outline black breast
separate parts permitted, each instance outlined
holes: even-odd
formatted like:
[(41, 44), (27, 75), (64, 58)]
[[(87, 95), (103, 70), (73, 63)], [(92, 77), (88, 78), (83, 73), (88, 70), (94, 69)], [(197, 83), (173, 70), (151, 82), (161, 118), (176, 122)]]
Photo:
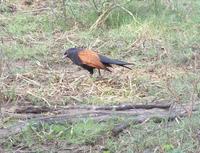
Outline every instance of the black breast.
[(78, 55), (78, 52), (81, 50), (76, 49), (78, 50), (69, 51), (68, 56), (72, 61), (73, 63), (78, 65), (82, 65), (81, 61)]

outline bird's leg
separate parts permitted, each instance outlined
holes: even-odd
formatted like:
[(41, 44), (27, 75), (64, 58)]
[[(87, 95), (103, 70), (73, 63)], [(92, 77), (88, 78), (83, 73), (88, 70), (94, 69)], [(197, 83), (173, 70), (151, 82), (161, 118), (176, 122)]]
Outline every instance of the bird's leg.
[(93, 72), (94, 74), (93, 69), (91, 69), (89, 71), (90, 73), (90, 77), (93, 78)]
[(95, 78), (93, 74), (94, 73), (90, 73), (90, 77), (92, 81), (92, 82), (97, 80), (96, 76)]
[(93, 78), (93, 74), (90, 73), (90, 78)]
[(98, 69), (99, 77), (101, 77), (101, 74), (100, 69)]

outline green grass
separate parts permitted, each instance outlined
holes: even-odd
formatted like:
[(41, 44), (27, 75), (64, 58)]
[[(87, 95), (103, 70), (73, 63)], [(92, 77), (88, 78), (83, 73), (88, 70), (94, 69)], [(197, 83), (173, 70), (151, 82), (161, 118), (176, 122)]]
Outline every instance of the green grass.
[(7, 89), (4, 93), (5, 98), (9, 101), (16, 101), (17, 99), (16, 87), (14, 86), (10, 87), (12, 88)]
[(6, 20), (3, 20), (3, 24), (5, 25), (4, 29), (1, 31), (1, 35), (6, 37), (12, 40), (13, 38), (13, 41), (3, 42), (5, 43), (0, 44), (0, 46), (4, 52), (6, 56), (15, 60), (23, 59), (27, 59), (42, 58), (49, 52), (48, 50), (49, 46), (51, 43), (53, 35), (54, 30), (62, 30), (64, 27), (62, 21), (63, 20), (56, 19), (48, 14), (38, 15), (34, 15), (27, 13), (16, 13), (14, 17), (10, 14), (8, 12), (5, 16)]
[(155, 123), (150, 123), (143, 125), (133, 125), (130, 129), (129, 128), (127, 133), (120, 135), (118, 139), (112, 138), (107, 140), (107, 149), (108, 147), (111, 152), (127, 152), (131, 153), (138, 152), (142, 152), (145, 150), (153, 151), (157, 150), (157, 152), (174, 153), (196, 152), (200, 149), (199, 146), (199, 138), (198, 134), (199, 132), (198, 128), (200, 124), (198, 115), (194, 116), (196, 117), (181, 120), (179, 124), (171, 124), (164, 122), (158, 125)]
[[(99, 123), (99, 124), (94, 122), (90, 120), (85, 120), (87, 121), (79, 122), (75, 123), (71, 125), (65, 124), (50, 124), (52, 125), (47, 124), (35, 125), (34, 124), (28, 127), (27, 130), (24, 131), (22, 135), (25, 140), (26, 141), (32, 143), (32, 139), (33, 139), (45, 142), (59, 140), (66, 140), (70, 143), (81, 144), (87, 143), (85, 144), (91, 144), (95, 142), (95, 140), (101, 133), (106, 131), (106, 129), (107, 125)], [(35, 135), (36, 137), (33, 136)]]
[(50, 34), (55, 29), (59, 29), (63, 28), (61, 22), (60, 23), (58, 18), (58, 20), (56, 20), (51, 16), (48, 14), (33, 15), (29, 13), (19, 13), (15, 14), (15, 17), (11, 17), (13, 16), (9, 14), (5, 15), (9, 18), (11, 18), (6, 22), (10, 22), (9, 23), (6, 28), (7, 28), (8, 32), (9, 32), (16, 36), (20, 36), (33, 33), (42, 32), (46, 34)]
[(73, 125), (67, 124), (36, 124), (32, 123), (20, 134), (15, 137), (10, 137), (4, 144), (5, 148), (9, 149), (10, 148), (14, 145), (19, 145), (23, 144), (23, 146), (31, 149), (33, 146), (41, 144), (46, 144), (50, 142), (66, 141), (67, 143), (72, 144), (85, 144), (90, 145), (95, 143), (98, 137), (99, 137), (104, 133), (110, 129), (111, 125), (111, 124), (100, 123), (96, 123), (90, 120), (84, 120), (86, 121), (82, 121), (75, 123), (71, 124)]
[[(22, 146), (30, 151), (37, 145), (46, 144), (65, 141), (70, 145), (74, 144), (81, 145), (93, 145), (97, 144), (102, 145), (98, 138), (103, 139), (105, 149), (112, 153), (117, 152), (142, 152), (146, 150), (152, 151), (156, 150), (159, 152), (174, 153), (195, 152), (199, 150), (199, 128), (200, 124), (199, 119), (199, 114), (197, 114), (192, 117), (180, 120), (178, 122), (168, 123), (164, 120), (160, 123), (154, 123), (153, 121), (140, 125), (133, 125), (123, 132), (117, 137), (113, 137), (109, 134), (111, 129), (115, 124), (115, 122), (111, 121), (103, 123), (96, 123), (90, 120), (76, 122), (71, 125), (69, 124), (36, 124), (32, 123), (20, 134), (14, 137), (11, 137), (4, 142), (4, 148), (11, 149), (13, 145), (18, 146)], [(50, 151), (52, 149), (50, 146)], [(40, 149), (38, 148), (36, 151)]]
[(22, 59), (26, 60), (28, 59), (41, 58), (45, 56), (46, 54), (47, 56), (47, 50), (48, 50), (46, 45), (39, 44), (34, 46), (27, 46), (20, 44), (14, 44), (11, 46), (3, 45), (2, 47), (4, 51), (6, 56), (9, 58), (16, 60)]

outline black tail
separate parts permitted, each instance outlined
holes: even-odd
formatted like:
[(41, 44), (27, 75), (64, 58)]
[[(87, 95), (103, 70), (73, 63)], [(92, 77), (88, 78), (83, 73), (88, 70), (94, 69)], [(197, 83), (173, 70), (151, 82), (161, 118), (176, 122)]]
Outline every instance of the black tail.
[(100, 61), (104, 64), (111, 66), (110, 64), (113, 64), (121, 66), (126, 68), (130, 69), (132, 69), (126, 66), (127, 65), (135, 65), (133, 63), (129, 63), (122, 61), (108, 58), (108, 57), (101, 55), (99, 55), (100, 59)]

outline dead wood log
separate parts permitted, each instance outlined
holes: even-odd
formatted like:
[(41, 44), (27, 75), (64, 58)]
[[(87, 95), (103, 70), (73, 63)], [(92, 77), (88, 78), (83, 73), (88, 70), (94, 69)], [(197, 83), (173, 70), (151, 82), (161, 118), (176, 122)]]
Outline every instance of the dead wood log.
[(51, 112), (53, 109), (49, 107), (45, 106), (40, 106), (42, 107), (36, 106), (20, 106), (22, 107), (18, 107), (15, 109), (15, 113), (17, 113), (21, 114), (26, 113), (39, 114), (47, 112)]
[[(66, 106), (68, 107), (62, 106), (56, 107), (38, 106), (18, 106), (6, 111), (4, 109), (5, 114), (10, 115), (8, 114), (12, 115), (12, 113), (15, 113), (15, 117), (23, 118), (24, 115), (24, 118), (30, 118), (34, 117), (34, 118), (38, 116), (38, 117), (41, 116), (36, 114), (49, 113), (60, 114), (64, 114), (69, 112), (69, 110), (94, 110), (101, 111), (99, 110), (114, 111), (122, 111), (134, 109), (150, 109), (157, 108), (164, 109), (168, 109), (170, 108), (170, 104), (149, 104), (151, 105), (143, 104), (134, 104), (136, 105), (130, 104), (123, 104), (125, 105), (107, 106), (87, 106), (89, 105), (83, 106)], [(23, 115), (18, 115), (18, 114), (22, 114)]]
[(168, 109), (170, 108), (170, 104), (153, 104), (149, 105), (140, 104), (136, 105), (127, 105), (111, 106), (106, 106), (108, 107), (104, 106), (100, 107), (96, 107), (95, 110), (113, 110), (120, 111), (134, 109), (150, 109), (157, 108), (164, 109)]
[(170, 108), (171, 105), (172, 104), (167, 101), (157, 101), (159, 102), (155, 102), (152, 104), (126, 104), (110, 106), (87, 106), (89, 105), (81, 106), (77, 106), (57, 107), (57, 108), (74, 109), (79, 109), (96, 110), (113, 110), (120, 111), (132, 109), (151, 109), (155, 108), (166, 109)]
[[(167, 105), (163, 106), (143, 105), (121, 105), (117, 106), (102, 107), (98, 106), (87, 106), (79, 107), (81, 106), (66, 109), (65, 107), (61, 108), (53, 109), (48, 109), (52, 112), (48, 114), (35, 114), (31, 113), (25, 114), (21, 113), (23, 111), (17, 111), (21, 114), (17, 114), (15, 110), (12, 116), (19, 115), (25, 115), (24, 121), (20, 121), (13, 126), (2, 129), (0, 129), (0, 139), (4, 139), (7, 137), (11, 136), (20, 132), (31, 122), (38, 123), (50, 123), (48, 124), (55, 123), (70, 123), (78, 121), (87, 119), (91, 119), (98, 122), (106, 121), (110, 119), (124, 118), (125, 121), (131, 121), (129, 122), (125, 122), (120, 125), (120, 124), (113, 129), (113, 135), (117, 135), (126, 128), (132, 124), (139, 124), (151, 119), (155, 120), (155, 123), (165, 119), (171, 121), (178, 117), (183, 117), (187, 116), (189, 109), (190, 111), (191, 106), (185, 105), (177, 105), (169, 108)], [(192, 111), (195, 113), (198, 109), (200, 105), (194, 105)], [(35, 116), (31, 118), (31, 115)]]

